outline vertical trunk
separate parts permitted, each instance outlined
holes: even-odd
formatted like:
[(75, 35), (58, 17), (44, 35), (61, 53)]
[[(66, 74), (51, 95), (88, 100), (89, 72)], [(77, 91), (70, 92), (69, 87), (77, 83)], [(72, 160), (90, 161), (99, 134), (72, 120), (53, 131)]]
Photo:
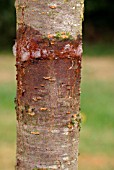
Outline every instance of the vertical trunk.
[(14, 48), (14, 53), (16, 53), (17, 81), (17, 96), (16, 100), (17, 124), (17, 159), (16, 170), (47, 170), (52, 169), (77, 170), (78, 150), (80, 125), (81, 121), (79, 110), (80, 106), (80, 79), (82, 48), (81, 36), (82, 30), (83, 4), (83, 0), (20, 0), (16, 0), (15, 4), (17, 13), (17, 39)]

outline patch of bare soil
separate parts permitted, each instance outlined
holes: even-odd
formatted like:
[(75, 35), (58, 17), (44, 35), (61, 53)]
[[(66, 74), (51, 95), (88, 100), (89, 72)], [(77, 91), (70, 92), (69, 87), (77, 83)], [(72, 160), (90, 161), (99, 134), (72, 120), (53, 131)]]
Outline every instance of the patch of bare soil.
[(5, 55), (2, 56), (1, 54), (0, 59), (0, 83), (14, 82), (15, 80), (15, 69), (14, 64), (15, 66), (15, 60), (13, 56), (3, 56)]
[[(109, 168), (110, 166), (113, 170), (114, 168), (114, 158), (112, 157), (110, 157), (106, 155), (100, 154), (102, 155), (80, 155), (79, 158), (79, 166), (80, 168), (78, 169), (84, 169), (82, 168), (87, 167), (86, 170), (95, 170), (93, 169), (98, 170), (106, 170), (108, 166)], [(108, 169), (110, 170), (110, 168)]]
[(102, 80), (106, 81), (110, 80), (114, 80), (114, 58), (108, 58), (110, 57), (104, 58), (103, 57), (101, 58), (95, 57), (97, 58), (84, 58), (83, 61), (83, 70), (82, 68), (83, 79), (91, 79)]

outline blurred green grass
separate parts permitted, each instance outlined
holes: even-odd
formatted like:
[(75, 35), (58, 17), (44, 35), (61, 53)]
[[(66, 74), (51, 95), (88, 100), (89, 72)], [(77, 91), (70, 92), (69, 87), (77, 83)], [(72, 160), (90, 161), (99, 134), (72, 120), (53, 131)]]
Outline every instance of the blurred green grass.
[[(114, 82), (112, 70), (114, 71), (113, 65), (114, 65), (114, 58), (104, 59), (94, 58), (90, 59), (86, 58), (83, 61), (82, 82), (81, 87), (82, 91), (81, 98), (81, 111), (86, 118), (85, 122), (82, 123), (82, 128), (80, 138), (80, 147), (79, 166), (79, 170), (85, 170), (114, 170), (114, 154), (113, 150), (114, 146), (114, 106), (113, 102), (114, 94), (114, 90), (113, 86)], [(14, 107), (14, 103), (13, 101), (15, 96), (16, 90), (16, 84), (14, 79), (15, 75), (14, 62), (15, 64), (14, 58), (11, 56), (1, 55), (0, 58), (0, 158), (1, 156), (0, 163), (0, 169), (7, 170), (13, 170), (15, 162), (15, 153), (16, 131), (16, 119)]]
[[(86, 122), (83, 126), (83, 128), (81, 138), (82, 138), (81, 143), (81, 147), (83, 146), (83, 151), (82, 151), (82, 147), (81, 150), (82, 153), (85, 150), (86, 152), (93, 153), (104, 152), (111, 155), (114, 155), (113, 151), (112, 153), (112, 148), (114, 148), (114, 85), (113, 83), (97, 81), (90, 81), (88, 82), (84, 82), (82, 85), (81, 106), (83, 112), (85, 113), (87, 118)], [(88, 143), (89, 147), (86, 147)], [(94, 146), (93, 148), (91, 147)]]
[(88, 43), (84, 42), (83, 46), (84, 56), (85, 58), (85, 56), (92, 57), (94, 56), (99, 58), (100, 57), (114, 57), (114, 46), (113, 48), (114, 44), (113, 43), (105, 42), (92, 43)]

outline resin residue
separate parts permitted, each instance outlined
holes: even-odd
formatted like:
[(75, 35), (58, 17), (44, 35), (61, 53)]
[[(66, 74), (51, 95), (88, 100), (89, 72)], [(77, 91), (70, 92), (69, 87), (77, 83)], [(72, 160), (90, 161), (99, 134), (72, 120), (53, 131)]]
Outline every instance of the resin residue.
[(67, 33), (57, 33), (54, 35), (52, 35), (42, 36), (39, 31), (35, 30), (32, 28), (28, 26), (22, 26), (17, 32), (17, 40), (14, 46), (13, 45), (13, 50), (14, 56), (17, 56), (17, 60), (20, 61), (26, 61), (32, 59), (49, 59), (68, 58), (74, 58), (81, 57), (82, 53), (82, 44), (81, 37), (77, 35), (77, 39), (72, 39), (72, 37)]

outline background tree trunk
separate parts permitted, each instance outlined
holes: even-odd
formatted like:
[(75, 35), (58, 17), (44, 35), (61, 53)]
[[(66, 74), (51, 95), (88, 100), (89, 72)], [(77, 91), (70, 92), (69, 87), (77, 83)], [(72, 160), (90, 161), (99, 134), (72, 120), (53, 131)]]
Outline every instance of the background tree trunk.
[(15, 4), (17, 15), (17, 39), (14, 48), (14, 53), (16, 53), (17, 81), (17, 96), (16, 100), (17, 124), (17, 157), (16, 170), (47, 170), (52, 169), (77, 170), (79, 135), (81, 119), (80, 114), (80, 89), (82, 45), (81, 37), (82, 31), (83, 6), (84, 6), (83, 0), (33, 0), (17, 0)]

